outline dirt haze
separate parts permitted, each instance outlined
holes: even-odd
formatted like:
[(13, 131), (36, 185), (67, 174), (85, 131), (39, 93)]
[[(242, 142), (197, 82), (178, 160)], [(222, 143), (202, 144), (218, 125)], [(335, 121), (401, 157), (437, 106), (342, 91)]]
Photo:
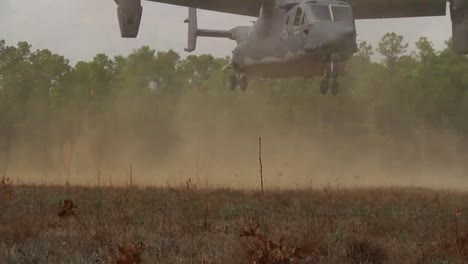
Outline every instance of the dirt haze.
[[(461, 141), (451, 131), (438, 131), (429, 129), (416, 139), (398, 138), (387, 138), (371, 135), (364, 130), (351, 130), (352, 126), (332, 117), (322, 122), (316, 121), (313, 113), (305, 118), (298, 118), (288, 121), (272, 108), (270, 102), (262, 101), (250, 94), (231, 94), (212, 104), (204, 104), (201, 98), (214, 95), (205, 94), (195, 95), (189, 93), (179, 99), (173, 111), (163, 118), (141, 117), (143, 121), (136, 124), (140, 134), (131, 131), (132, 118), (126, 105), (118, 105), (116, 114), (96, 117), (97, 122), (104, 128), (103, 136), (96, 136), (99, 130), (83, 129), (73, 144), (66, 143), (59, 149), (48, 149), (51, 157), (44, 167), (41, 152), (31, 157), (30, 146), (24, 143), (13, 146), (4, 174), (18, 182), (58, 184), (66, 183), (84, 185), (118, 185), (132, 183), (144, 185), (183, 185), (190, 177), (195, 184), (204, 187), (259, 188), (259, 137), (262, 137), (262, 156), (265, 185), (269, 188), (321, 188), (328, 185), (348, 187), (355, 186), (405, 186), (468, 190), (468, 179)], [(270, 107), (257, 107), (262, 104)]]

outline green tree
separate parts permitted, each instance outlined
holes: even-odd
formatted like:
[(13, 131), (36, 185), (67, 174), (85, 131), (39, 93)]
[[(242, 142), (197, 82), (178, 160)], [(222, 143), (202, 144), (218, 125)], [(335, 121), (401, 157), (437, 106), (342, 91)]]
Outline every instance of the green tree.
[(366, 61), (370, 61), (372, 56), (374, 55), (373, 49), (372, 45), (366, 42), (367, 41), (363, 41), (359, 43), (358, 47), (358, 51), (357, 56), (364, 58)]
[[(436, 51), (428, 38), (421, 38), (415, 43), (416, 49), (410, 54), (405, 53), (409, 46), (396, 33), (388, 33), (383, 37), (376, 50), (383, 59), (380, 63), (373, 61), (374, 50), (370, 44), (361, 41), (358, 53), (349, 60), (346, 75), (340, 78), (342, 88), (339, 98), (322, 97), (318, 90), (319, 80), (290, 79), (284, 80), (259, 80), (250, 77), (250, 89), (244, 93), (229, 90), (224, 86), (230, 73), (221, 71), (230, 58), (216, 58), (210, 55), (193, 55), (183, 58), (174, 51), (158, 51), (145, 46), (127, 55), (111, 58), (104, 54), (97, 54), (91, 61), (81, 61), (72, 66), (64, 57), (46, 50), (35, 50), (25, 41), (11, 47), (0, 40), (0, 154), (4, 172), (7, 167), (24, 164), (42, 171), (61, 170), (60, 174), (70, 176), (73, 167), (107, 170), (120, 165), (127, 170), (130, 164), (158, 167), (158, 161), (170, 157), (185, 138), (199, 139), (200, 145), (192, 148), (204, 151), (203, 142), (214, 142), (225, 134), (248, 138), (252, 133), (285, 136), (307, 135), (330, 143), (324, 151), (333, 153), (335, 161), (344, 158), (348, 161), (355, 159), (352, 148), (370, 152), (384, 163), (424, 160), (431, 160), (430, 156), (442, 158), (442, 151), (430, 151), (434, 144), (443, 150), (454, 149), (448, 143), (431, 139), (431, 133), (447, 130), (453, 131), (459, 143), (455, 148), (464, 156), (468, 150), (468, 122), (465, 115), (468, 110), (468, 66), (467, 59), (454, 53), (450, 39), (444, 51)], [(413, 165), (395, 163), (395, 167)]]
[(389, 68), (393, 68), (401, 55), (405, 53), (407, 48), (408, 48), (408, 44), (403, 42), (403, 36), (397, 34), (393, 32), (391, 33), (387, 33), (384, 35), (379, 43), (378, 52), (384, 57), (384, 61), (385, 65)]
[(422, 37), (415, 43), (417, 50), (417, 58), (424, 64), (426, 64), (432, 62), (436, 55), (436, 54), (435, 50), (431, 41), (429, 41), (426, 37)]

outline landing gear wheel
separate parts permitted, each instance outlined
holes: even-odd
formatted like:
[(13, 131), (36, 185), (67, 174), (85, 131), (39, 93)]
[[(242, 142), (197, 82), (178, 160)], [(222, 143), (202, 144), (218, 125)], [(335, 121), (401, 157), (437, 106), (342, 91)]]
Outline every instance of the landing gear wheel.
[(336, 96), (338, 94), (339, 90), (339, 84), (338, 80), (334, 79), (331, 84), (331, 89), (332, 95)]
[(248, 79), (246, 75), (241, 75), (239, 79), (239, 83), (240, 89), (242, 92), (246, 91), (248, 86)]
[(228, 85), (229, 89), (233, 91), (234, 90), (235, 90), (238, 84), (238, 79), (236, 74), (234, 74), (230, 76), (228, 81)]
[(326, 95), (328, 92), (329, 88), (329, 84), (328, 80), (325, 79), (321, 81), (320, 86), (320, 91), (322, 95)]
[(323, 63), (324, 61), (324, 66), (323, 79), (320, 84), (320, 92), (324, 95), (328, 93), (328, 90), (331, 90), (331, 94), (335, 96), (339, 93), (339, 86), (338, 79), (340, 72), (340, 55), (337, 53), (333, 53), (328, 56), (324, 58)]

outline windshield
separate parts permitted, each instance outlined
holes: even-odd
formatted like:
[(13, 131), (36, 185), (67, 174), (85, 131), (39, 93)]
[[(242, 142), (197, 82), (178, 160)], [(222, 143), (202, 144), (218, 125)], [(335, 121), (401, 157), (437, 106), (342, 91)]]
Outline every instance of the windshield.
[(335, 21), (353, 21), (352, 9), (348, 6), (333, 5), (309, 4), (307, 5), (310, 17), (312, 22), (317, 21), (329, 21), (333, 19)]
[(329, 6), (327, 5), (308, 5), (310, 11), (311, 19), (312, 21), (316, 21), (331, 20), (331, 16)]
[(351, 8), (347, 6), (336, 6), (332, 5), (331, 7), (333, 15), (334, 20), (337, 21), (352, 21), (353, 19)]

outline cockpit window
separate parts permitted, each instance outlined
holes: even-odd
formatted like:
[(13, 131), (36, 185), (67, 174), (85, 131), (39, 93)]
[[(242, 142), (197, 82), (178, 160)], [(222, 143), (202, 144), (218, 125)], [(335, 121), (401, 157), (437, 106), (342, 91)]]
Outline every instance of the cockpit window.
[(302, 8), (298, 7), (296, 11), (295, 17), (294, 20), (294, 26), (299, 26), (301, 25), (301, 21), (303, 16)]
[(305, 14), (304, 12), (301, 22), (301, 26), (305, 24), (307, 24), (307, 19)]
[(336, 6), (332, 5), (331, 7), (333, 15), (334, 20), (337, 21), (351, 21), (353, 20), (352, 11), (350, 7), (346, 6)]
[(315, 21), (332, 20), (331, 14), (330, 13), (330, 9), (328, 5), (317, 5), (313, 4), (315, 5), (309, 5), (310, 12), (313, 20)]

